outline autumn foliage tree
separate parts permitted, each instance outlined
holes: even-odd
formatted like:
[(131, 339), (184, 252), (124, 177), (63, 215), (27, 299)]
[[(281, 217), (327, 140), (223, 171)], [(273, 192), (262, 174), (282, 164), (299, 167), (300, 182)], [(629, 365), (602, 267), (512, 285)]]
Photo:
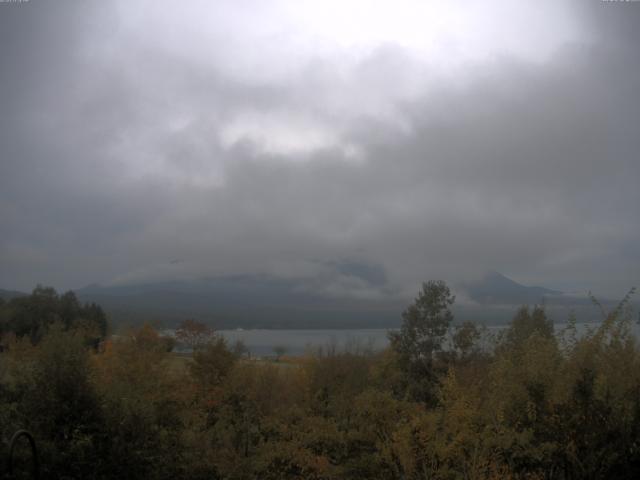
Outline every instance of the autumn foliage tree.
[(175, 332), (176, 338), (179, 342), (186, 346), (193, 351), (203, 347), (215, 339), (215, 333), (213, 329), (204, 323), (191, 319), (186, 319), (181, 322)]
[[(405, 310), (403, 328), (391, 335), (391, 346), (381, 352), (332, 348), (322, 349), (286, 363), (247, 360), (197, 322), (184, 324), (184, 332), (193, 333), (193, 355), (172, 354), (151, 324), (134, 328), (110, 339), (99, 352), (85, 343), (80, 323), (54, 319), (35, 344), (28, 335), (7, 337), (6, 348), (0, 354), (0, 431), (5, 435), (20, 428), (29, 428), (38, 442), (45, 479), (107, 479), (332, 480), (503, 479), (541, 479), (558, 480), (610, 478), (640, 479), (640, 352), (629, 302), (604, 315), (604, 321), (582, 331), (572, 321), (562, 330), (555, 330), (548, 314), (539, 308), (521, 308), (500, 335), (483, 337), (484, 331), (469, 323), (451, 329), (453, 295), (443, 282), (426, 282), (414, 304)], [(45, 318), (56, 305), (44, 291), (38, 301)], [(0, 449), (0, 467), (6, 464), (6, 449)]]

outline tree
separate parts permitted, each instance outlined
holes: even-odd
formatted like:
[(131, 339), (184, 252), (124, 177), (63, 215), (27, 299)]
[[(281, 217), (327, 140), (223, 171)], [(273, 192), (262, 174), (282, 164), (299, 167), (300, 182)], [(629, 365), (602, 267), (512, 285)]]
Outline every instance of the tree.
[(36, 437), (45, 478), (86, 478), (99, 467), (101, 461), (100, 440), (104, 425), (98, 396), (91, 381), (92, 373), (89, 353), (84, 345), (84, 339), (76, 332), (64, 330), (63, 325), (58, 323), (51, 326), (39, 346), (33, 348), (33, 363), (23, 360), (20, 364), (21, 372), (16, 372), (21, 386), (18, 407), (22, 422)]
[(237, 359), (237, 355), (229, 349), (227, 344), (223, 337), (218, 337), (216, 340), (209, 343), (195, 351), (193, 355), (193, 361), (190, 365), (190, 370), (192, 375), (200, 386), (206, 389), (219, 386), (229, 373), (233, 367)]
[(522, 306), (515, 315), (508, 328), (505, 332), (504, 343), (508, 348), (518, 348), (530, 337), (535, 333), (543, 338), (550, 339), (554, 339), (554, 329), (552, 320), (548, 319), (545, 311), (543, 307), (535, 306), (531, 312), (528, 306)]
[(273, 352), (275, 353), (276, 357), (276, 361), (279, 361), (282, 356), (287, 352), (287, 347), (283, 345), (277, 345), (273, 347)]
[(482, 334), (481, 330), (473, 322), (466, 321), (463, 324), (456, 326), (452, 339), (454, 348), (459, 355), (461, 359), (466, 359), (478, 350), (478, 343)]
[(399, 369), (405, 373), (405, 389), (409, 395), (415, 399), (429, 403), (435, 400), (435, 392), (434, 387), (437, 383), (437, 373), (434, 367), (434, 361), (436, 354), (440, 352), (451, 323), (454, 318), (450, 308), (456, 299), (444, 281), (430, 281), (423, 283), (421, 291), (415, 301), (402, 313), (403, 323), (399, 331), (389, 333), (389, 338), (392, 350), (396, 353)]
[(14, 332), (19, 337), (28, 336), (33, 343), (38, 343), (51, 325), (60, 319), (58, 304), (58, 296), (55, 290), (50, 287), (45, 287), (38, 285), (29, 296), (13, 298), (9, 303), (12, 310), (8, 326), (10, 331)]
[(31, 295), (11, 299), (3, 310), (3, 329), (12, 332), (19, 337), (29, 337), (34, 344), (40, 341), (53, 323), (60, 322), (64, 330), (81, 332), (85, 342), (95, 346), (105, 337), (108, 330), (108, 324), (106, 316), (101, 307), (93, 303), (81, 305), (73, 291), (60, 295), (52, 288), (38, 285), (33, 291)]
[(191, 319), (187, 319), (182, 321), (176, 330), (176, 339), (180, 342), (194, 351), (212, 342), (216, 337), (213, 329), (204, 323)]
[(105, 473), (98, 477), (74, 477), (79, 478), (124, 478), (153, 480), (157, 479), (186, 478), (178, 473), (184, 470), (183, 460), (185, 452), (181, 440), (185, 422), (189, 415), (184, 403), (189, 400), (189, 392), (185, 385), (183, 372), (176, 368), (175, 358), (167, 352), (165, 341), (151, 325), (147, 324), (118, 336), (106, 344), (103, 352), (94, 355), (92, 363), (94, 367), (94, 383), (99, 394), (106, 426), (102, 434), (105, 449), (103, 454)]
[(251, 357), (251, 353), (249, 349), (242, 339), (237, 339), (231, 348), (232, 352), (236, 355), (236, 357), (240, 358), (246, 355), (246, 356), (250, 358)]
[(444, 281), (429, 281), (422, 284), (422, 290), (412, 305), (402, 313), (403, 323), (399, 332), (390, 332), (389, 337), (392, 347), (397, 353), (408, 357), (411, 361), (430, 360), (435, 353), (440, 351), (446, 335), (453, 319), (453, 315), (450, 308), (456, 299)]

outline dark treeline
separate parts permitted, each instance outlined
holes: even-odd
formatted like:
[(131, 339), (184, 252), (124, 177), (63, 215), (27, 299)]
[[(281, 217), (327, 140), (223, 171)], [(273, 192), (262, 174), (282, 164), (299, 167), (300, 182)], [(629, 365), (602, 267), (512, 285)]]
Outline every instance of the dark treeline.
[(402, 329), (390, 335), (390, 347), (381, 353), (354, 348), (343, 351), (327, 348), (301, 358), (272, 362), (251, 360), (197, 322), (185, 322), (180, 335), (194, 347), (193, 357), (182, 357), (170, 352), (171, 345), (148, 325), (108, 338), (104, 313), (95, 305), (81, 306), (72, 294), (58, 295), (51, 289), (37, 288), (32, 295), (0, 304), (0, 325), (4, 350), (0, 355), (0, 429), (5, 437), (20, 428), (28, 428), (38, 441), (44, 478), (247, 479), (444, 479), (516, 478), (539, 479), (638, 478), (640, 474), (640, 355), (627, 298), (601, 321), (599, 327), (579, 335), (573, 319), (559, 336), (543, 308), (520, 308), (506, 331), (493, 337), (472, 323), (454, 326), (451, 308), (455, 299), (444, 282), (427, 282), (413, 304), (404, 311)]
[(95, 341), (104, 338), (107, 332), (107, 318), (102, 308), (94, 303), (81, 304), (72, 290), (59, 296), (54, 288), (37, 286), (29, 296), (18, 296), (7, 301), (0, 297), (0, 336), (11, 334), (21, 337), (28, 337), (33, 344), (38, 343), (51, 326), (57, 323), (66, 330), (82, 331), (87, 340)]

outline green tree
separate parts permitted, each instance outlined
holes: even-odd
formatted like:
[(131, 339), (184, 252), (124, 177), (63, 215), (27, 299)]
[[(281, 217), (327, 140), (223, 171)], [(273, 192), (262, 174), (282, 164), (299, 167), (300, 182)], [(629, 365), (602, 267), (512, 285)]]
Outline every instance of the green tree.
[(406, 356), (412, 361), (430, 360), (434, 353), (441, 351), (443, 343), (453, 318), (451, 307), (456, 299), (444, 281), (430, 281), (423, 283), (421, 292), (412, 304), (402, 313), (403, 323), (399, 332), (390, 332), (389, 337), (392, 347), (400, 354)]
[(18, 416), (23, 426), (32, 431), (37, 440), (43, 471), (45, 478), (92, 478), (101, 465), (101, 442), (104, 425), (99, 399), (91, 380), (90, 357), (82, 337), (75, 332), (64, 331), (61, 324), (54, 324), (40, 344), (20, 360), (19, 371), (15, 372), (17, 383)]
[(50, 287), (45, 287), (38, 285), (29, 296), (14, 298), (9, 303), (11, 310), (11, 315), (8, 324), (8, 329), (20, 337), (26, 336), (30, 338), (33, 343), (37, 343), (43, 336), (46, 332), (49, 326), (60, 319), (59, 313), (58, 296), (55, 290)]
[(435, 400), (434, 387), (437, 382), (436, 361), (437, 354), (441, 351), (453, 318), (451, 307), (456, 299), (444, 281), (430, 281), (424, 283), (418, 296), (412, 304), (402, 313), (403, 323), (399, 331), (393, 331), (388, 334), (392, 349), (396, 353), (400, 368), (405, 372), (406, 376), (408, 393), (416, 399), (429, 402)]
[(11, 299), (2, 310), (2, 314), (0, 320), (3, 324), (1, 328), (6, 332), (12, 332), (19, 337), (29, 337), (34, 344), (40, 341), (53, 323), (60, 322), (65, 330), (73, 330), (81, 332), (85, 343), (95, 346), (106, 336), (108, 328), (107, 318), (101, 307), (93, 303), (81, 305), (74, 292), (70, 291), (59, 296), (55, 289), (38, 285), (30, 295)]
[(275, 353), (276, 357), (276, 361), (280, 361), (280, 358), (285, 355), (287, 351), (287, 347), (283, 345), (277, 345), (273, 347), (273, 352)]
[(546, 339), (554, 339), (554, 331), (553, 322), (547, 316), (543, 307), (535, 306), (531, 311), (528, 306), (522, 306), (515, 315), (504, 335), (503, 344), (510, 348), (519, 348), (535, 333)]
[(463, 361), (479, 351), (479, 344), (482, 334), (481, 329), (473, 322), (466, 321), (460, 325), (456, 325), (452, 339), (453, 347)]

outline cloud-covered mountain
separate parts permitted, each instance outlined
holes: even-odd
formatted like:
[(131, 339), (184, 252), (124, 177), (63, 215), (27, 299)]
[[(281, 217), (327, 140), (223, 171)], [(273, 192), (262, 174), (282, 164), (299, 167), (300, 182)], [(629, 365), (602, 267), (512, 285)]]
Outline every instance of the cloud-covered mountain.
[(522, 285), (499, 273), (494, 271), (487, 274), (480, 280), (476, 282), (467, 284), (463, 287), (471, 299), (476, 302), (483, 305), (513, 305), (532, 304), (555, 303), (562, 299), (563, 292), (542, 287)]
[[(91, 285), (76, 291), (81, 300), (96, 302), (103, 306), (116, 322), (158, 321), (168, 326), (187, 318), (195, 318), (209, 323), (218, 328), (389, 328), (400, 326), (402, 310), (413, 300), (400, 294), (359, 297), (345, 289), (340, 296), (335, 285), (330, 288), (317, 279), (282, 278), (266, 275), (237, 275), (212, 277), (196, 279), (108, 285)], [(564, 322), (571, 311), (577, 313), (580, 321), (596, 321), (599, 314), (586, 294), (569, 294), (543, 287), (522, 285), (497, 272), (491, 272), (474, 283), (460, 284), (455, 290), (460, 297), (453, 310), (457, 321), (471, 320), (487, 324), (503, 324), (509, 321), (521, 305), (544, 305), (555, 321)], [(356, 276), (366, 278), (370, 284), (384, 284), (382, 271), (352, 262), (340, 262), (332, 266), (347, 277)], [(612, 306), (613, 302), (603, 299), (603, 305)]]
[(365, 263), (383, 263), (388, 284), (409, 292), (426, 277), (459, 279), (493, 267), (532, 284), (547, 281), (559, 286), (578, 285), (612, 295), (638, 282), (640, 177), (639, 65), (640, 9), (635, 2), (568, 1), (506, 2), (502, 0), (375, 2), (296, 1), (254, 2), (230, 0), (163, 3), (161, 8), (149, 0), (79, 1), (2, 2), (0, 20), (0, 131), (0, 285), (25, 290), (39, 282), (65, 289), (133, 273), (143, 279), (149, 268), (172, 259), (185, 259), (182, 270), (193, 277), (279, 274), (311, 259), (359, 258)]
[(315, 290), (295, 280), (266, 276), (239, 275), (214, 277), (193, 280), (171, 281), (142, 284), (105, 286), (93, 285), (75, 291), (81, 300), (96, 302), (103, 306), (115, 321), (138, 323), (147, 320), (156, 320), (169, 325), (186, 318), (195, 318), (209, 323), (218, 328), (357, 328), (391, 327), (398, 324), (402, 303), (391, 299), (356, 298), (347, 296), (327, 295), (326, 290)]

